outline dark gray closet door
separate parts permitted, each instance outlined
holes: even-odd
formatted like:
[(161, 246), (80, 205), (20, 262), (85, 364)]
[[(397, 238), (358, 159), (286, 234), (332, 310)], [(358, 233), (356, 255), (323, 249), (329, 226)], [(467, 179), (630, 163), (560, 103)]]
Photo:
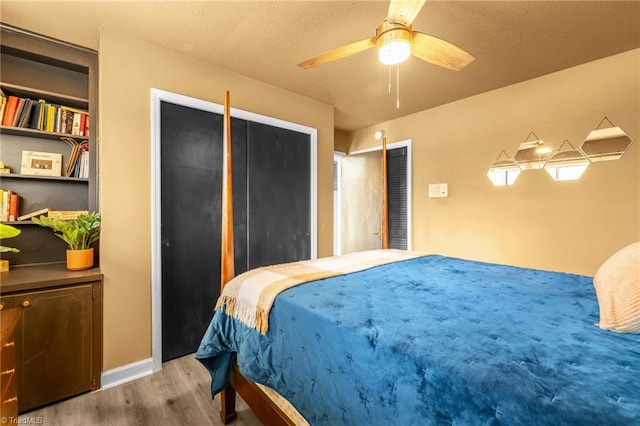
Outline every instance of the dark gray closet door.
[(310, 258), (310, 196), (310, 135), (253, 122), (248, 122), (248, 129), (248, 239), (249, 267), (253, 268), (261, 266), (294, 261)]
[[(216, 114), (169, 103), (161, 102), (161, 230), (162, 252), (162, 329), (163, 362), (195, 351), (211, 319), (220, 288), (221, 219), (222, 115)], [(234, 192), (234, 215), (236, 262), (236, 272), (246, 271), (246, 122), (242, 120), (232, 120)]]

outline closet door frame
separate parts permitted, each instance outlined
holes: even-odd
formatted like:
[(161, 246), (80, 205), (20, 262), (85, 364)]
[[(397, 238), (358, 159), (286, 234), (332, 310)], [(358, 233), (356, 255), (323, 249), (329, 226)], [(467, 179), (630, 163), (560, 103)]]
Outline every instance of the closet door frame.
[[(391, 150), (405, 147), (407, 150), (407, 163), (406, 167), (407, 177), (407, 246), (407, 250), (412, 250), (412, 170), (412, 138), (387, 144), (387, 150)], [(355, 155), (377, 151), (382, 151), (382, 145), (359, 150), (349, 153), (349, 155)], [(341, 187), (338, 187), (338, 191), (340, 191)]]
[[(152, 88), (150, 93), (151, 97), (151, 237), (152, 323), (152, 345), (151, 372), (159, 371), (162, 367), (162, 298), (161, 237), (161, 155), (160, 114), (161, 102), (165, 102), (219, 114), (225, 113), (223, 105), (158, 89)], [(310, 251), (312, 260), (317, 257), (317, 129), (286, 121), (238, 109), (231, 107), (231, 116), (237, 118), (295, 131), (309, 135), (310, 151)]]

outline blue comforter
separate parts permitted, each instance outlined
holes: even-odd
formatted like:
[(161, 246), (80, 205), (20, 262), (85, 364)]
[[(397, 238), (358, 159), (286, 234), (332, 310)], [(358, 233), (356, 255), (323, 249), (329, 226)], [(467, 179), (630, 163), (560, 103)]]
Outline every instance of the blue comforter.
[(222, 308), (216, 312), (196, 355), (212, 374), (212, 393), (220, 391), (226, 382), (235, 353), (240, 371), (249, 379), (273, 388), (290, 401), (312, 425), (366, 424), (371, 425), (450, 425), (640, 425), (640, 334), (617, 334), (597, 328), (598, 306), (590, 277), (475, 262), (439, 256), (427, 256), (313, 282), (289, 289), (277, 297), (270, 314), (269, 332), (264, 336), (227, 316)]

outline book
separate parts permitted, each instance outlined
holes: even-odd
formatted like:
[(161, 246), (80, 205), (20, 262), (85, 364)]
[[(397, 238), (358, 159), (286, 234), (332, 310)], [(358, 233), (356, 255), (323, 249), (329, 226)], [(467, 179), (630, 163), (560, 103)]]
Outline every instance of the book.
[(32, 217), (39, 216), (44, 214), (48, 214), (51, 209), (49, 208), (45, 208), (38, 210), (18, 217), (16, 221), (21, 221), (32, 218)]
[(18, 98), (18, 103), (17, 103), (14, 116), (12, 120), (11, 126), (17, 126), (23, 110), (25, 102), (25, 98)]
[(84, 136), (85, 134), (86, 122), (87, 118), (87, 114), (81, 113), (81, 117), (79, 131), (79, 135)]
[(11, 194), (11, 190), (4, 190), (2, 200), (2, 214), (1, 218), (3, 222), (8, 220), (9, 210), (9, 202)]
[(87, 150), (83, 150), (82, 153), (82, 164), (80, 177), (85, 179), (89, 177), (89, 151)]
[(76, 211), (61, 211), (49, 210), (48, 213), (48, 217), (63, 220), (71, 220), (76, 219), (79, 215), (88, 214), (88, 211), (82, 211), (84, 210)]
[(56, 106), (51, 104), (47, 104), (46, 113), (46, 119), (45, 117), (46, 125), (45, 130), (49, 132), (54, 132), (55, 128), (55, 122)]
[(84, 136), (89, 137), (90, 135), (90, 128), (89, 124), (90, 122), (89, 115), (87, 114), (85, 126), (84, 132)]
[(74, 113), (72, 111), (66, 110), (66, 112), (64, 120), (64, 128), (65, 130), (61, 133), (72, 134), (73, 122)]
[(28, 127), (30, 117), (32, 108), (34, 101), (26, 97), (25, 101), (24, 106), (21, 112), (20, 116), (18, 120), (17, 127), (25, 128)]
[(31, 114), (29, 119), (28, 128), (40, 130), (40, 125), (42, 116), (41, 112), (42, 108), (42, 103), (38, 101), (39, 102), (32, 101), (32, 107)]
[(0, 97), (0, 123), (1, 123), (4, 116), (5, 108), (6, 110), (7, 99), (5, 96), (1, 96), (3, 97)]
[(2, 121), (2, 125), (11, 126), (14, 118), (18, 102), (20, 98), (10, 95), (7, 100), (7, 105), (5, 109), (5, 113)]
[(80, 134), (80, 129), (82, 117), (82, 114), (78, 112), (74, 112), (72, 125), (72, 129), (71, 134), (75, 136), (79, 136)]
[(10, 197), (9, 204), (9, 215), (8, 220), (12, 222), (12, 221), (16, 221), (17, 216), (18, 218), (19, 204), (19, 198), (18, 194), (12, 192)]
[(55, 123), (55, 132), (59, 133), (63, 133), (61, 132), (62, 122), (62, 108), (57, 108), (56, 110)]
[(44, 130), (44, 121), (46, 109), (46, 101), (43, 99), (39, 99), (40, 108), (39, 112), (38, 125), (38, 130)]

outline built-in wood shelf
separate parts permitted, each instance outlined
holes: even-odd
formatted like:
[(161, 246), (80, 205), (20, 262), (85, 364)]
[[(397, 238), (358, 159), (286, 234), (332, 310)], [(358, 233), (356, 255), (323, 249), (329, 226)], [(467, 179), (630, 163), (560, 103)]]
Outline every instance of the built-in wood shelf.
[(50, 132), (27, 128), (16, 127), (12, 126), (6, 126), (2, 125), (4, 126), (0, 126), (0, 133), (4, 134), (8, 134), (22, 136), (33, 137), (37, 138), (55, 140), (59, 140), (63, 137), (67, 137), (72, 138), (79, 142), (83, 141), (87, 141), (89, 138), (85, 136), (81, 136), (62, 133)]
[(88, 99), (39, 89), (10, 83), (0, 82), (0, 86), (1, 86), (6, 95), (12, 95), (24, 98), (37, 99), (46, 99), (48, 102), (81, 109), (87, 109), (89, 101)]
[(56, 176), (34, 175), (26, 175), (14, 173), (8, 174), (0, 174), (0, 180), (5, 179), (30, 179), (41, 180), (64, 181), (82, 183), (88, 183), (88, 179), (86, 178), (69, 177), (61, 176)]

